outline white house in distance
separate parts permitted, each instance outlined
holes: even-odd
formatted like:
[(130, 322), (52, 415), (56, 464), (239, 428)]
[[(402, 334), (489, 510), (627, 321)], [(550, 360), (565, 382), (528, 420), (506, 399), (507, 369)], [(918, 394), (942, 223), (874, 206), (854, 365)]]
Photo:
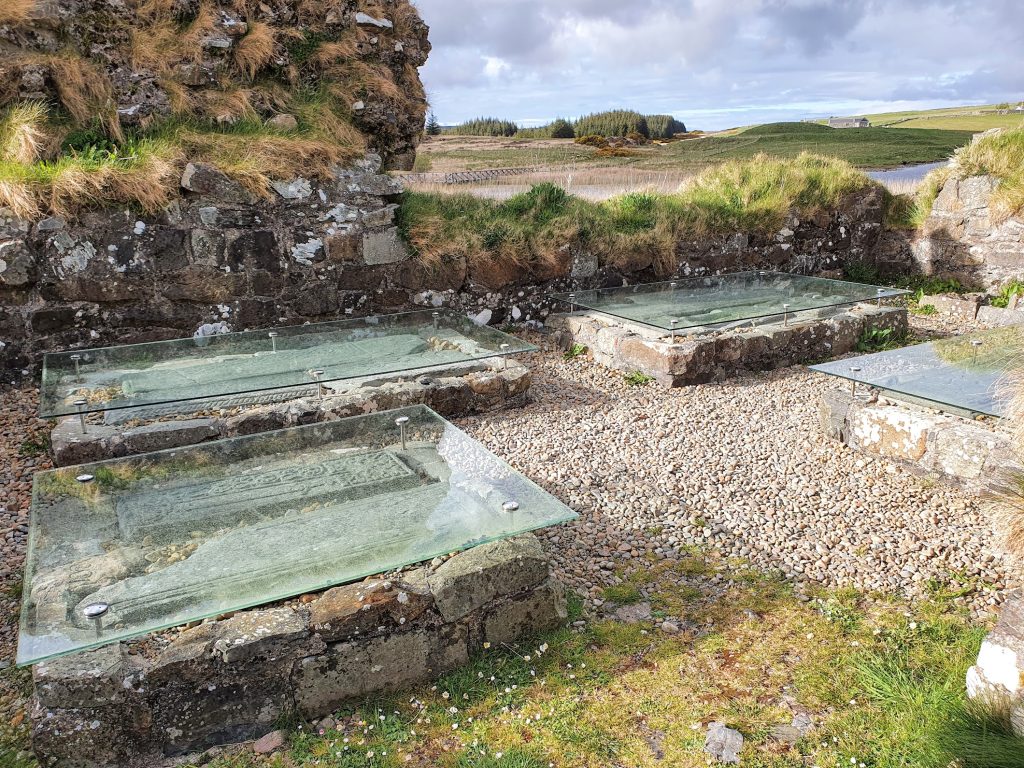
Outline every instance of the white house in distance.
[(870, 123), (867, 118), (861, 117), (833, 117), (829, 118), (827, 123), (829, 127), (836, 128), (865, 128), (870, 127)]

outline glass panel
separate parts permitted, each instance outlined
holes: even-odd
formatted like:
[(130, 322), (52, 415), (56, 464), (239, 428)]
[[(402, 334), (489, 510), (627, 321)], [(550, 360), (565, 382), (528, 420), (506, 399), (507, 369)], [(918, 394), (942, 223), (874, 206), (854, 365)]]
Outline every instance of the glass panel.
[(738, 324), (764, 318), (854, 304), (866, 301), (905, 295), (908, 291), (828, 279), (773, 272), (745, 272), (644, 285), (556, 294), (551, 297), (565, 303), (667, 331)]
[(1010, 394), (1005, 383), (1006, 373), (1015, 365), (1019, 365), (1024, 348), (1024, 326), (1012, 326), (1005, 328), (943, 339), (930, 343), (812, 366), (813, 370), (871, 386), (915, 400), (968, 414), (1005, 415)]
[[(425, 406), (417, 407), (36, 474), (17, 661), (24, 665), (192, 621), (329, 587), (504, 537), (574, 519), (576, 514)], [(395, 424), (398, 417), (409, 418), (403, 430)], [(89, 608), (109, 606), (99, 617)]]
[(315, 386), (315, 371), (321, 371), (320, 381), (327, 382), (459, 364), (536, 349), (532, 345), (451, 311), (417, 312), (259, 331), (50, 354), (45, 355), (41, 392), (40, 414), (44, 418), (78, 413), (80, 400), (85, 413), (200, 400), (221, 396)]

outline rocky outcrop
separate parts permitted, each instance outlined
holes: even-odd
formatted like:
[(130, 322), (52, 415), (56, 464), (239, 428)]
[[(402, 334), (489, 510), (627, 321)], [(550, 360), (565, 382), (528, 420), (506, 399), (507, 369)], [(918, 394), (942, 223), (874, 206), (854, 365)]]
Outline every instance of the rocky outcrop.
[(85, 128), (93, 126), (113, 139), (176, 119), (202, 118), (225, 124), (258, 118), (286, 130), (297, 125), (288, 95), (301, 85), (328, 85), (346, 98), (341, 106), (389, 167), (410, 168), (424, 123), (426, 102), (417, 71), (429, 55), (428, 29), (408, 0), (375, 0), (373, 16), (356, 0), (310, 3), (283, 0), (247, 4), (226, 0), (58, 0), (42, 0), (34, 5), (23, 22), (0, 25), (0, 107), (12, 101), (49, 101), (65, 112), (68, 119)]
[(34, 666), (33, 745), (43, 765), (82, 768), (124, 764), (151, 765), (162, 755), (177, 755), (265, 735), (287, 717), (317, 718), (332, 714), (347, 702), (416, 685), (467, 663), (471, 655), (485, 648), (527, 639), (565, 623), (567, 616), (564, 589), (549, 576), (549, 563), (534, 535), (526, 535), (481, 546), (456, 555), (435, 569), (428, 567), (339, 587), (293, 605), (244, 612), (172, 635), (140, 654), (122, 642)]
[(975, 176), (962, 179), (954, 177), (948, 180), (935, 200), (931, 214), (925, 221), (911, 247), (915, 267), (923, 274), (957, 278), (966, 284), (974, 284), (986, 288), (995, 288), (1009, 280), (1024, 275), (1024, 220), (1017, 218), (997, 219), (989, 201), (999, 182), (989, 176)]

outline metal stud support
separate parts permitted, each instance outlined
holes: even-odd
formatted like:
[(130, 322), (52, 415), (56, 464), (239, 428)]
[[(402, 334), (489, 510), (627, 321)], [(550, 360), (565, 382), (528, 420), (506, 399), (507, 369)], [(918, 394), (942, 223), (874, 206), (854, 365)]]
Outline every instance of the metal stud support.
[(510, 500), (503, 503), (502, 506), (503, 511), (509, 513), (519, 510), (519, 503), (513, 500)]
[[(856, 378), (852, 378), (852, 397), (856, 399), (857, 387), (857, 382)], [(851, 367), (850, 369), (851, 373), (856, 374), (863, 370), (859, 367)]]
[(323, 400), (324, 394), (324, 390), (321, 378), (325, 372), (322, 370), (314, 370), (310, 372), (317, 384), (317, 394), (318, 400)]
[(80, 399), (73, 402), (79, 413), (82, 434), (86, 434), (87, 430), (85, 408), (88, 402), (84, 399)]
[(973, 348), (973, 357), (972, 364), (976, 364), (979, 350), (981, 346), (985, 343), (979, 339), (975, 339), (970, 342)]
[(278, 333), (273, 331), (268, 333), (268, 337), (270, 338), (272, 346), (272, 352), (276, 354), (277, 352), (277, 341)]
[(404, 452), (407, 448), (407, 436), (406, 431), (410, 418), (406, 416), (396, 418), (395, 423), (400, 428), (401, 445)]
[(511, 348), (511, 345), (507, 343), (501, 343), (499, 347), (502, 357), (503, 369), (507, 369), (508, 365), (508, 353)]
[(877, 298), (877, 307), (881, 307), (882, 302), (882, 298), (885, 291), (881, 288), (876, 290)]
[(433, 325), (434, 329), (439, 329), (440, 312), (433, 312), (432, 315)]
[(70, 359), (74, 362), (76, 382), (80, 384), (82, 383), (80, 364), (82, 356), (78, 354), (70, 355)]
[(791, 304), (785, 303), (783, 304), (784, 314), (784, 326), (788, 328), (789, 317), (788, 317)]
[(675, 344), (676, 338), (676, 327), (678, 323), (678, 319), (670, 319), (671, 335), (671, 340), (672, 344)]
[(110, 608), (109, 604), (100, 602), (89, 604), (83, 608), (82, 613), (85, 618), (94, 622), (95, 629), (97, 638), (101, 637), (102, 633), (102, 619), (108, 613)]
[(83, 484), (91, 482), (94, 480), (94, 475), (86, 473), (82, 473), (76, 477), (76, 481)]
[(576, 296), (575, 293), (570, 293), (568, 296), (570, 310), (570, 314), (571, 313), (575, 312), (575, 300)]

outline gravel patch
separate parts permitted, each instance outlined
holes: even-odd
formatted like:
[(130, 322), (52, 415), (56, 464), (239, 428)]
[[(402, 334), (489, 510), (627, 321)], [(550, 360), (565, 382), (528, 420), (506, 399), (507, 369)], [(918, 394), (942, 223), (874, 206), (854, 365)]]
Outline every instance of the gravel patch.
[[(746, 560), (756, 567), (781, 571), (799, 586), (849, 587), (917, 598), (942, 585), (966, 593), (956, 600), (982, 619), (1004, 600), (1015, 565), (999, 552), (981, 501), (953, 487), (916, 476), (901, 464), (861, 454), (819, 435), (818, 398), (836, 383), (798, 367), (679, 390), (626, 386), (622, 373), (610, 371), (583, 358), (565, 361), (547, 338), (532, 338), (546, 349), (525, 361), (535, 373), (530, 407), (460, 420), (467, 431), (582, 515), (569, 526), (542, 532), (557, 563), (558, 575), (598, 605), (604, 588), (621, 580), (621, 573), (648, 567), (652, 560), (677, 558), (693, 545)], [(920, 334), (939, 335), (942, 329), (932, 321)]]

